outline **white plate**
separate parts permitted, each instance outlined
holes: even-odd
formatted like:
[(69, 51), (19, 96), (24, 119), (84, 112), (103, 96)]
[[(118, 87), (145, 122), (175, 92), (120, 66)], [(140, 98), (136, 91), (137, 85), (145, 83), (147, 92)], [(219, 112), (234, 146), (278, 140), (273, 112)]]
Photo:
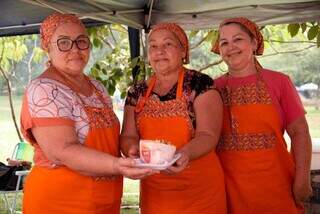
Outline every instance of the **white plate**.
[(149, 168), (157, 170), (163, 170), (167, 168), (176, 162), (181, 156), (181, 155), (182, 154), (179, 153), (175, 154), (173, 158), (170, 162), (166, 162), (162, 164), (154, 164), (144, 163), (140, 158), (138, 159), (134, 159), (136, 163), (136, 166), (139, 168)]

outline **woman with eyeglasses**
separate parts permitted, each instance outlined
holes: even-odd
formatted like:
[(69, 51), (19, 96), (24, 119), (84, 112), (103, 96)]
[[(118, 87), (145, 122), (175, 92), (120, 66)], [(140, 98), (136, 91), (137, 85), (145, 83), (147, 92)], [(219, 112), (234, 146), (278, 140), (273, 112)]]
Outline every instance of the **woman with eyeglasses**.
[(88, 61), (90, 50), (90, 42), (85, 27), (75, 15), (55, 13), (46, 18), (43, 22), (40, 29), (42, 49), (47, 52), (49, 59), (48, 68), (38, 77), (31, 82), (25, 92), (21, 116), (21, 128), (25, 137), (35, 148), (34, 161), (35, 165), (26, 180), (24, 189), (23, 214), (93, 214), (120, 213), (120, 207), (122, 192), (122, 175), (134, 179), (142, 178), (155, 172), (149, 169), (139, 169), (134, 167), (134, 161), (129, 158), (120, 158), (118, 139), (119, 133), (119, 122), (112, 108), (111, 100), (102, 85), (84, 74), (83, 70)]

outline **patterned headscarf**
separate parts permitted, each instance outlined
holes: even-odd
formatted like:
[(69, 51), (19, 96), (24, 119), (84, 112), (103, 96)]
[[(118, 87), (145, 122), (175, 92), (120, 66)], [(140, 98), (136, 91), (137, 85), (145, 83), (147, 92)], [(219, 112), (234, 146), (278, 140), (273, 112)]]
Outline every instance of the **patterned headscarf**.
[(189, 62), (189, 44), (187, 36), (184, 30), (178, 25), (174, 23), (161, 23), (152, 27), (152, 29), (150, 33), (149, 34), (149, 38), (155, 32), (159, 30), (167, 30), (173, 33), (174, 35), (178, 40), (184, 49), (186, 53), (183, 59), (183, 64), (188, 64)]
[[(260, 31), (258, 26), (253, 22), (246, 18), (242, 17), (236, 17), (238, 18), (233, 18), (227, 19), (222, 22), (219, 27), (219, 29), (223, 26), (230, 23), (235, 23), (239, 24), (248, 30), (252, 35), (257, 42), (257, 50), (253, 53), (256, 55), (262, 55), (264, 50), (263, 36), (262, 35)], [(219, 47), (219, 38), (218, 38), (213, 45), (211, 51), (217, 54), (220, 54)]]
[(64, 14), (57, 12), (55, 12), (44, 19), (42, 23), (40, 28), (41, 44), (41, 48), (46, 51), (48, 49), (49, 43), (55, 31), (61, 24), (70, 23), (76, 23), (83, 27), (85, 30), (85, 27), (79, 18), (72, 14)]

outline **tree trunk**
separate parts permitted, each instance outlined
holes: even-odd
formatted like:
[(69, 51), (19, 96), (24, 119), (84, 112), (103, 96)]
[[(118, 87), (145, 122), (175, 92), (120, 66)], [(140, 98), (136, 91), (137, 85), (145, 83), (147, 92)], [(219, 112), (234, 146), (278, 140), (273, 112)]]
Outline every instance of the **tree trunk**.
[(37, 39), (34, 40), (34, 45), (32, 50), (33, 50), (31, 55), (29, 59), (27, 65), (28, 63), (28, 85), (31, 81), (32, 75), (32, 61), (35, 55), (35, 49), (37, 45)]
[(17, 134), (19, 138), (20, 142), (23, 141), (23, 138), (22, 138), (17, 124), (14, 110), (13, 105), (12, 97), (11, 86), (10, 81), (1, 67), (0, 66), (0, 71), (5, 80), (7, 84), (8, 90), (9, 100), (11, 112), (12, 119), (14, 123)]

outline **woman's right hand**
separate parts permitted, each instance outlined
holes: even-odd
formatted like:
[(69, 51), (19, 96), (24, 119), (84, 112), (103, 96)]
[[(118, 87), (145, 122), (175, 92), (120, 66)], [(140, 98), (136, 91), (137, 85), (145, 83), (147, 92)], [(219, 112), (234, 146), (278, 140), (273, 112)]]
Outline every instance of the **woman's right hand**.
[(117, 174), (121, 174), (126, 177), (132, 179), (141, 179), (159, 172), (160, 171), (149, 169), (143, 168), (139, 168), (135, 166), (135, 161), (131, 158), (116, 158), (114, 161), (114, 169), (116, 173)]
[(129, 147), (128, 152), (128, 157), (133, 158), (140, 158), (139, 147), (139, 145), (137, 144), (133, 144)]
[(130, 142), (125, 146), (123, 146), (121, 151), (126, 157), (133, 158), (138, 158), (140, 157), (139, 150), (139, 145), (135, 143)]

